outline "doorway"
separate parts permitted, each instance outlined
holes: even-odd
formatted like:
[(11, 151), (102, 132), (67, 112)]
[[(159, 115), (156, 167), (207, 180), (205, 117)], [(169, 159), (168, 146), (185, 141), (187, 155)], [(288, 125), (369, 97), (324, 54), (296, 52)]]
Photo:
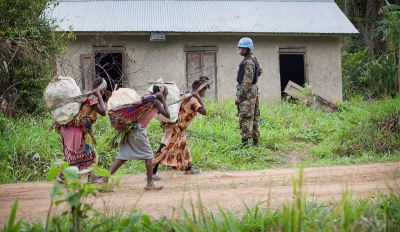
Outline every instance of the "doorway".
[(279, 48), (279, 63), (280, 73), (281, 91), (281, 95), (283, 98), (286, 94), (284, 91), (287, 84), (288, 84), (289, 80), (303, 87), (306, 82), (307, 84), (306, 75), (306, 63), (305, 48)]

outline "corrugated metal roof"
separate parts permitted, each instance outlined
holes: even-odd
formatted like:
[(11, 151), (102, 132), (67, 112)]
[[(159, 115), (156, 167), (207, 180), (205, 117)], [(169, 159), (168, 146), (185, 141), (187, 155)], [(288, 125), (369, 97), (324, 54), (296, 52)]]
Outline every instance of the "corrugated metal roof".
[(61, 30), (68, 30), (72, 24), (74, 32), (170, 32), (193, 33), (199, 32), (214, 33), (275, 33), (326, 34), (354, 34), (359, 33), (333, 0), (238, 0), (234, 1), (222, 0), (195, 0), (189, 1), (175, 0), (63, 0), (51, 11), (46, 16), (58, 19)]

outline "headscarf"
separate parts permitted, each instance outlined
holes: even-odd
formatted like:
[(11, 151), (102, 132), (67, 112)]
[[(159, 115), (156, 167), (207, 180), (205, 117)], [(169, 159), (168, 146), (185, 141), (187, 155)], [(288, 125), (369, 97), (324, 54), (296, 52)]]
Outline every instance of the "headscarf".
[(103, 77), (103, 81), (102, 82), (97, 89), (100, 91), (105, 88), (107, 87), (107, 83), (105, 79)]
[(200, 82), (198, 83), (200, 84), (198, 88), (195, 90), (199, 91), (203, 89), (204, 87), (208, 87), (208, 89), (210, 89), (209, 80), (209, 78), (205, 76), (201, 76), (199, 79)]

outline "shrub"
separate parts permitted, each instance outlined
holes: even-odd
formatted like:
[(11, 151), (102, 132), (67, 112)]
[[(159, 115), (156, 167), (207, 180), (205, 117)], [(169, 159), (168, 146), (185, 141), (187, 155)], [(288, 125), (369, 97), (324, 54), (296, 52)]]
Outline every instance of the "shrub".
[(366, 99), (378, 98), (382, 96), (388, 95), (392, 96), (396, 94), (396, 89), (397, 67), (393, 53), (383, 54), (377, 57), (368, 57), (369, 50), (367, 49), (351, 54), (347, 52), (342, 52), (342, 64), (343, 86), (343, 95), (345, 100), (348, 100), (357, 95), (361, 95)]
[(22, 0), (1, 0), (0, 5), (0, 96), (1, 111), (7, 116), (14, 116), (24, 113), (34, 113), (41, 112), (40, 109), (43, 104), (43, 91), (46, 85), (56, 73), (56, 67), (55, 62), (58, 55), (62, 54), (68, 41), (74, 38), (73, 32), (56, 32), (57, 26), (54, 19), (47, 18), (43, 12), (53, 6), (54, 2), (49, 0), (37, 0), (29, 2)]

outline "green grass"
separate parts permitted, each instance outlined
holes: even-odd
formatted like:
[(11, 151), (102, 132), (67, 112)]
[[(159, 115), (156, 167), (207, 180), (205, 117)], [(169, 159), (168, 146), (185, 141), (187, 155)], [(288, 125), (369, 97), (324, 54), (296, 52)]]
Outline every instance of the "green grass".
[[(123, 216), (122, 212), (111, 213), (107, 211), (96, 210), (87, 204), (83, 207), (87, 197), (96, 193), (97, 186), (84, 183), (80, 183), (77, 172), (69, 177), (66, 174), (67, 184), (67, 193), (62, 192), (57, 183), (52, 190), (52, 202), (68, 202), (71, 207), (61, 214), (52, 214), (50, 206), (48, 217), (46, 221), (29, 222), (21, 220), (15, 222), (18, 200), (17, 198), (11, 211), (8, 223), (4, 227), (4, 231), (136, 231), (400, 231), (400, 189), (388, 188), (390, 193), (384, 194), (376, 192), (365, 198), (355, 198), (348, 189), (343, 193), (341, 199), (333, 204), (329, 203), (319, 203), (314, 199), (307, 201), (307, 193), (303, 187), (302, 169), (300, 169), (298, 179), (292, 177), (293, 199), (282, 205), (277, 210), (263, 207), (264, 203), (253, 199), (253, 204), (247, 205), (243, 200), (243, 210), (236, 212), (228, 211), (218, 204), (218, 210), (214, 212), (208, 210), (202, 205), (201, 194), (199, 190), (196, 204), (192, 200), (190, 207), (186, 208), (182, 206), (174, 209), (174, 216), (168, 217), (162, 216), (157, 220), (138, 209), (133, 209), (129, 215)], [(79, 198), (71, 198), (70, 194), (79, 194)], [(235, 188), (234, 182), (231, 188)]]
[[(301, 163), (303, 167), (375, 163), (376, 162), (400, 161), (400, 128), (398, 124), (389, 128), (390, 123), (400, 118), (400, 97), (368, 101), (358, 98), (342, 103), (336, 113), (328, 113), (299, 104), (284, 102), (280, 105), (270, 106), (261, 103), (261, 114), (259, 122), (261, 136), (258, 147), (250, 147), (246, 149), (238, 149), (241, 139), (239, 133), (237, 111), (233, 102), (226, 102), (216, 103), (206, 100), (207, 116), (198, 115), (187, 129), (186, 133), (193, 158), (193, 166), (202, 170), (249, 170), (284, 167), (296, 167)], [(54, 161), (63, 159), (60, 136), (54, 131), (47, 129), (52, 122), (50, 117), (26, 117), (15, 119), (7, 119), (0, 115), (0, 166), (3, 170), (0, 174), (0, 183), (6, 183), (32, 181), (44, 181), (49, 168)], [(106, 171), (117, 156), (118, 148), (110, 145), (114, 135), (114, 131), (109, 122), (108, 117), (100, 117), (94, 128), (98, 144), (94, 149), (98, 156), (99, 166)], [(153, 151), (157, 150), (162, 134), (158, 121), (152, 120), (147, 130)], [(117, 173), (122, 174), (130, 174), (144, 172), (145, 168), (142, 161), (128, 161)], [(169, 170), (162, 166), (159, 170)]]

